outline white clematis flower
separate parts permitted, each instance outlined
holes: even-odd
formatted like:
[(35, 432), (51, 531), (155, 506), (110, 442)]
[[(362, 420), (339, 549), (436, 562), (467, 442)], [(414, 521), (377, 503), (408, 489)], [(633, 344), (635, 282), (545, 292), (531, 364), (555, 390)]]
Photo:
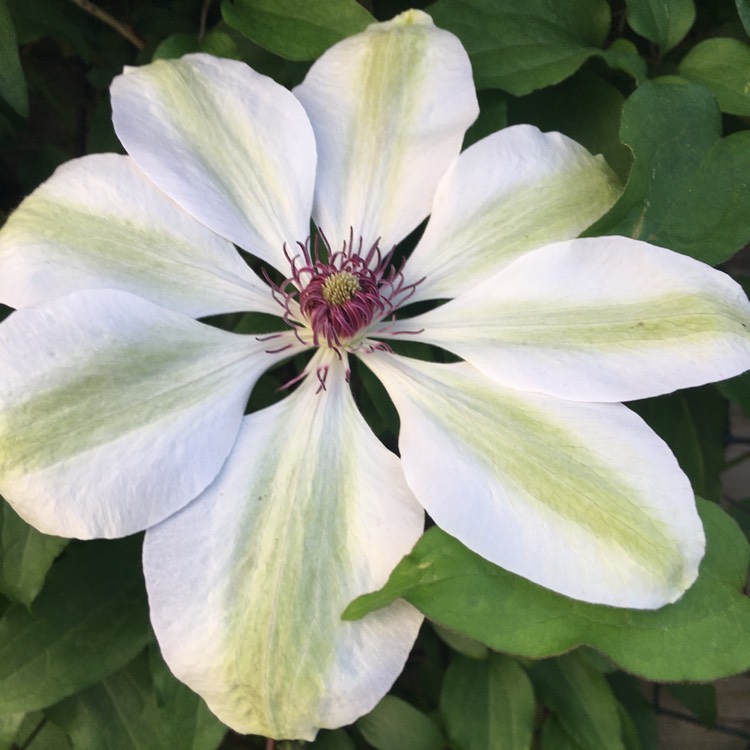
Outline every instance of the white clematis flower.
[[(459, 154), (464, 133), (478, 112), (468, 59), (458, 40), (416, 10), (331, 47), (293, 94), (241, 63), (198, 54), (130, 70), (112, 83), (114, 124), (129, 156), (91, 155), (63, 166), (19, 207), (0, 234), (0, 301), (19, 309), (0, 327), (0, 490), (22, 516), (44, 532), (81, 538), (115, 537), (146, 529), (144, 564), (153, 624), (167, 663), (233, 729), (283, 738), (313, 738), (318, 728), (347, 724), (374, 706), (399, 674), (420, 625), (420, 615), (403, 601), (354, 623), (339, 616), (352, 598), (379, 587), (421, 534), (424, 507), (443, 528), (490, 561), (571, 597), (612, 605), (652, 609), (677, 599), (695, 578), (705, 543), (689, 483), (665, 444), (621, 402), (736, 375), (750, 365), (747, 298), (730, 278), (688, 258), (624, 237), (573, 239), (612, 205), (620, 193), (606, 164), (566, 137), (525, 126), (506, 128)], [(381, 445), (355, 407), (347, 382), (349, 358), (357, 357), (380, 378), (401, 415), (400, 460)], [(266, 369), (307, 348), (316, 350), (296, 391), (275, 405), (242, 417), (254, 383)], [(288, 328), (271, 339), (223, 332), (195, 319), (236, 310), (281, 315)], [(463, 362), (438, 364), (397, 356), (386, 343), (396, 338), (426, 342), (454, 352)], [(405, 267), (391, 268), (390, 249), (430, 215), (429, 223)], [(270, 285), (248, 268), (232, 242), (279, 271), (288, 282)], [(450, 300), (414, 318), (393, 317), (406, 302)], [(307, 241), (311, 217), (332, 249)]]

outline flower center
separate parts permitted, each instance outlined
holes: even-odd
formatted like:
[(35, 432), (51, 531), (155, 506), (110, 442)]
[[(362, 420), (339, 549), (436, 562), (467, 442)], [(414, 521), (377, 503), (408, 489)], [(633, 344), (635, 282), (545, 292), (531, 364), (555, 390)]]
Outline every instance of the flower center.
[(360, 284), (357, 277), (353, 274), (347, 271), (342, 271), (329, 276), (324, 280), (321, 291), (323, 298), (331, 305), (337, 306), (352, 300), (360, 289)]
[(376, 318), (382, 317), (391, 307), (380, 286), (377, 267), (374, 271), (368, 267), (366, 260), (357, 254), (333, 253), (326, 262), (319, 259), (300, 270), (310, 274), (300, 293), (298, 300), (301, 310), (313, 335), (313, 342), (316, 346), (323, 342), (333, 349), (347, 348)]
[(285, 253), (291, 266), (291, 276), (280, 284), (271, 283), (273, 296), (284, 309), (284, 318), (302, 342), (316, 346), (325, 345), (338, 353), (342, 350), (353, 350), (359, 347), (371, 325), (390, 314), (411, 297), (418, 283), (406, 284), (401, 270), (390, 265), (392, 251), (383, 256), (377, 242), (364, 252), (362, 239), (355, 243), (351, 231), (348, 242), (344, 242), (341, 250), (335, 252), (322, 234), (317, 235), (313, 242), (297, 243), (302, 253), (292, 256), (285, 245)]

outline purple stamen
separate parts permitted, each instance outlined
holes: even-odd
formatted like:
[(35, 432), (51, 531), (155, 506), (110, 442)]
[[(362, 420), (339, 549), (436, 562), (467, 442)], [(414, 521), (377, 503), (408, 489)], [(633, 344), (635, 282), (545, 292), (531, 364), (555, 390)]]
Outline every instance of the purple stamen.
[(316, 374), (320, 385), (316, 391), (316, 394), (326, 390), (326, 381), (329, 368), (326, 364), (325, 366), (317, 367)]
[[(311, 333), (313, 345), (319, 346), (324, 343), (340, 356), (340, 349), (358, 348), (358, 341), (370, 326), (391, 314), (411, 297), (421, 280), (407, 285), (403, 275), (403, 262), (399, 268), (390, 265), (394, 250), (383, 255), (377, 241), (363, 253), (363, 239), (355, 243), (352, 229), (348, 241), (344, 242), (340, 251), (334, 251), (323, 233), (319, 231), (311, 246), (310, 239), (298, 245), (302, 253), (292, 255), (285, 244), (284, 253), (290, 265), (291, 276), (277, 286), (264, 271), (265, 278), (271, 286), (273, 298), (285, 309), (282, 317), (302, 343), (309, 344)], [(321, 380), (321, 387), (325, 389), (325, 374)]]

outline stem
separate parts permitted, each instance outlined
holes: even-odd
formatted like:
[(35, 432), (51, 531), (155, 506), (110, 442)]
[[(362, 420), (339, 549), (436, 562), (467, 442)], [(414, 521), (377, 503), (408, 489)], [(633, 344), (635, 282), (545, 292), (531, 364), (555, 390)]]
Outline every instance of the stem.
[(203, 41), (206, 31), (207, 20), (208, 12), (213, 0), (203, 0), (200, 18), (199, 32), (198, 37), (199, 42)]
[(680, 720), (694, 725), (701, 726), (711, 732), (715, 732), (744, 739), (750, 739), (750, 733), (736, 728), (720, 724), (709, 727), (699, 719), (690, 715), (677, 711), (662, 707), (657, 707), (657, 713), (666, 716)]
[(750, 450), (726, 462), (722, 470), (725, 471), (741, 463), (750, 458)]
[(106, 11), (100, 8), (89, 0), (70, 0), (76, 5), (99, 20), (112, 28), (135, 46), (138, 50), (142, 50), (145, 45), (144, 41), (140, 38), (130, 26), (118, 20)]
[(26, 740), (20, 747), (19, 750), (26, 750), (31, 744), (48, 720), (44, 717), (37, 725)]
[(267, 738), (266, 743), (265, 750), (274, 750), (275, 746), (275, 740), (269, 737), (270, 738)]

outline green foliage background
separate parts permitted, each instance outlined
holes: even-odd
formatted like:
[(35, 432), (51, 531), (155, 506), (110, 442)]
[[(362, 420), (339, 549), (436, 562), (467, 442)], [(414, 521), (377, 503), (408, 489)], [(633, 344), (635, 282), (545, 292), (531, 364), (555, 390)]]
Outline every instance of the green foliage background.
[[(199, 50), (243, 60), (288, 87), (302, 80), (310, 62), (336, 41), (414, 5), (427, 9), (438, 25), (456, 33), (470, 53), (482, 111), (466, 138), (468, 143), (509, 124), (524, 122), (565, 133), (607, 159), (627, 186), (620, 200), (586, 234), (623, 234), (668, 247), (729, 271), (748, 289), (748, 261), (739, 253), (750, 240), (750, 1), (741, 0), (438, 0), (433, 3), (371, 0), (99, 0), (0, 0), (0, 220), (65, 160), (88, 153), (121, 150), (110, 121), (108, 85), (122, 67)], [(750, 375), (730, 381), (630, 405), (669, 443), (693, 485), (710, 542), (699, 580), (682, 600), (654, 613), (620, 610), (574, 602), (490, 565), (436, 528), (428, 531), (383, 590), (354, 601), (345, 616), (356, 619), (402, 595), (429, 616), (412, 657), (390, 695), (352, 728), (322, 732), (310, 748), (400, 750), (657, 750), (655, 709), (645, 697), (644, 683), (667, 683), (690, 716), (709, 725), (717, 718), (713, 680), (750, 669), (750, 600), (743, 594), (749, 557), (750, 499), (722, 497), (721, 474), (726, 466), (729, 407), (750, 414)], [(31, 530), (4, 502), (0, 506), (0, 749), (211, 750), (215, 748), (265, 748), (265, 739), (229, 734), (194, 694), (171, 677), (151, 633), (140, 566), (140, 537), (111, 542), (69, 542)], [(382, 440), (392, 441), (397, 428), (394, 412), (365, 371), (360, 373), (358, 401)], [(272, 397), (273, 378), (258, 385), (256, 402)], [(242, 318), (222, 321), (239, 332), (250, 324)]]

